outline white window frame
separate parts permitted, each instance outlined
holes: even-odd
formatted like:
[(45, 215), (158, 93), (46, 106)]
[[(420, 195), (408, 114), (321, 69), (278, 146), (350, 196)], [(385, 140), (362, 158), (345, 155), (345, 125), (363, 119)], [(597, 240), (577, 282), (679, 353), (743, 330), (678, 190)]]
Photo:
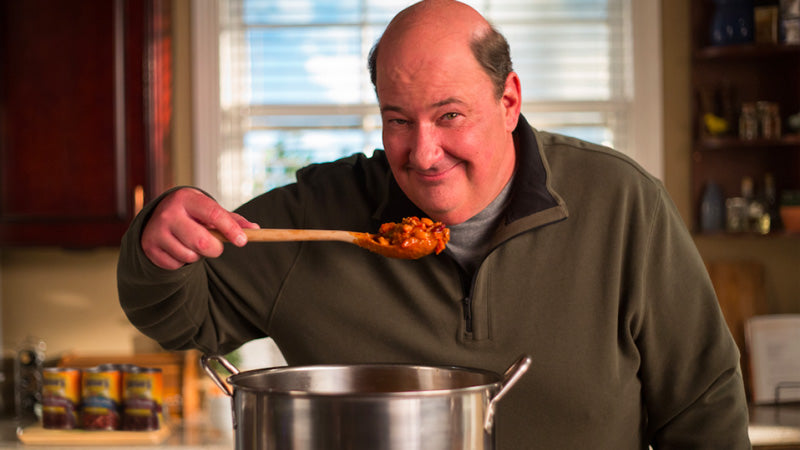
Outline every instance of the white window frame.
[[(219, 88), (219, 47), (218, 0), (191, 0), (193, 111), (193, 158), (194, 184), (217, 198), (221, 193), (219, 187), (220, 174), (234, 169), (230, 158), (221, 158), (221, 149), (219, 125), (221, 116)], [(627, 153), (653, 175), (663, 180), (663, 119), (661, 29), (660, 22), (661, 2), (652, 0), (632, 0), (633, 62), (632, 66), (633, 94), (629, 118), (628, 136), (622, 138), (630, 144)]]

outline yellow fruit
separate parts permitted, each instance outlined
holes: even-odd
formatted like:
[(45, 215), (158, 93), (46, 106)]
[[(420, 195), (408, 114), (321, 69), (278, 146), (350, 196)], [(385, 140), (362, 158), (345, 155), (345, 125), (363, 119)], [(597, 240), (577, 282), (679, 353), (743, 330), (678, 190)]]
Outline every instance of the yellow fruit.
[(707, 113), (703, 116), (706, 129), (712, 135), (718, 135), (723, 134), (729, 130), (729, 126), (728, 122), (724, 119), (711, 113)]

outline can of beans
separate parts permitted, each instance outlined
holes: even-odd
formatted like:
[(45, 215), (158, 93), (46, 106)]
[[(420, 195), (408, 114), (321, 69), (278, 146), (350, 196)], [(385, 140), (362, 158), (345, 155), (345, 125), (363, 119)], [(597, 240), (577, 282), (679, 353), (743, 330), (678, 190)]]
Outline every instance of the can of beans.
[(162, 370), (158, 368), (135, 367), (124, 372), (123, 377), (124, 392), (123, 397), (124, 406), (123, 423), (123, 429), (134, 431), (146, 431), (159, 429), (162, 419), (163, 387)]
[(79, 409), (81, 402), (81, 371), (76, 368), (51, 367), (43, 369), (42, 400), (42, 424), (45, 429), (73, 429), (79, 427)]
[(121, 400), (122, 390), (121, 385), (122, 371), (117, 365), (105, 364), (84, 370), (82, 378), (82, 395), (83, 399), (82, 416), (83, 428), (89, 430), (118, 430), (121, 426)]

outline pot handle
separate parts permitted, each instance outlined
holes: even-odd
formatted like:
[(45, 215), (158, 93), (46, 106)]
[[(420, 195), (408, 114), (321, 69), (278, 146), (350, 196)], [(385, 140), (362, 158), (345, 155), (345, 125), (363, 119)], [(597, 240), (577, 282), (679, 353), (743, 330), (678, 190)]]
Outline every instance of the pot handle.
[(487, 432), (491, 433), (492, 429), (496, 406), (497, 403), (510, 389), (528, 369), (533, 361), (529, 355), (523, 355), (513, 364), (508, 368), (504, 374), (500, 390), (497, 393), (490, 401), (487, 410), (487, 415), (485, 420), (484, 427)]
[(209, 361), (216, 361), (226, 369), (230, 374), (235, 375), (240, 372), (236, 367), (221, 355), (210, 355), (212, 356), (202, 355), (200, 361), (204, 370), (212, 379), (215, 383), (224, 393), (230, 397), (232, 397), (233, 393), (228, 385), (224, 383), (215, 369), (211, 367)]

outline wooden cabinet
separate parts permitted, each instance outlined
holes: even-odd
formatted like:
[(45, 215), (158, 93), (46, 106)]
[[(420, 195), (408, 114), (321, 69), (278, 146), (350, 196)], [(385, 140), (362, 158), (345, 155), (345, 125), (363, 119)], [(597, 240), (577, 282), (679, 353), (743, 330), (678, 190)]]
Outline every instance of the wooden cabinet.
[[(691, 80), (694, 99), (693, 107), (694, 139), (692, 159), (692, 199), (698, 223), (702, 196), (708, 182), (712, 181), (720, 185), (725, 198), (741, 195), (741, 179), (746, 176), (753, 178), (757, 193), (767, 173), (773, 174), (778, 194), (787, 189), (800, 189), (800, 135), (789, 130), (787, 122), (789, 116), (800, 112), (800, 45), (781, 43), (749, 43), (719, 46), (711, 45), (711, 27), (716, 5), (712, 0), (693, 0), (691, 6), (692, 28)], [(758, 138), (751, 140), (740, 139), (738, 132), (739, 115), (743, 102), (773, 101), (779, 105), (783, 132), (780, 138)], [(731, 126), (728, 133), (712, 136), (704, 121), (704, 114), (709, 112), (726, 119)]]
[(0, 173), (0, 246), (25, 245), (49, 245), (70, 247), (115, 246), (142, 203), (169, 186), (169, 144), (171, 131), (171, 1), (165, 0), (0, 0)]

